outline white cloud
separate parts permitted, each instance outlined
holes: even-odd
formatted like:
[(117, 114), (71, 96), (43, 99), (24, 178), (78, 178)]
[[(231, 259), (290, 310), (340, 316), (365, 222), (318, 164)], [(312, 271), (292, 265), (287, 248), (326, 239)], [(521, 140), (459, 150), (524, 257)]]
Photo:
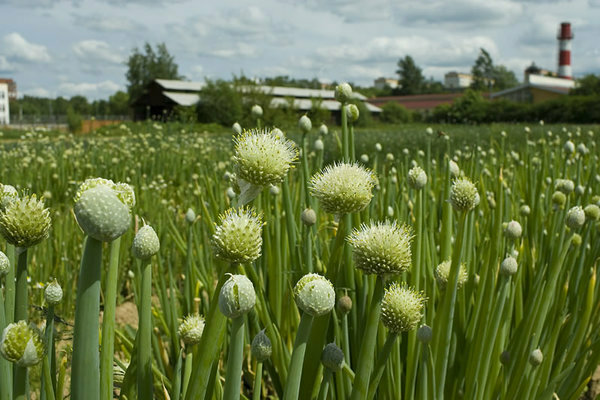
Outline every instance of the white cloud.
[(110, 47), (109, 44), (103, 41), (93, 40), (83, 40), (73, 45), (73, 50), (78, 57), (83, 61), (95, 63), (100, 62), (111, 64), (121, 64), (123, 61), (123, 57)]
[(109, 15), (98, 15), (94, 13), (90, 15), (73, 15), (76, 24), (90, 30), (101, 32), (137, 32), (144, 29), (143, 25), (136, 21), (127, 17), (115, 15), (107, 16)]
[(218, 57), (225, 58), (250, 57), (254, 57), (258, 56), (257, 49), (253, 46), (246, 43), (240, 42), (231, 44), (231, 47), (225, 48), (220, 48), (206, 52), (206, 54), (212, 55)]
[(82, 83), (64, 82), (59, 85), (58, 90), (61, 94), (62, 93), (69, 95), (90, 95), (96, 99), (100, 93), (105, 94), (111, 94), (123, 88), (119, 85), (110, 80), (100, 82), (96, 83)]
[(15, 66), (10, 63), (5, 56), (0, 55), (0, 72), (12, 72), (16, 70)]
[(27, 89), (23, 91), (23, 94), (36, 97), (51, 97), (51, 92), (44, 88), (38, 87), (37, 88)]
[(1, 50), (8, 58), (24, 62), (30, 62), (34, 63), (51, 61), (50, 54), (45, 46), (36, 44), (29, 42), (22, 36), (18, 33), (14, 32), (4, 36), (2, 41), (3, 45), (3, 49)]

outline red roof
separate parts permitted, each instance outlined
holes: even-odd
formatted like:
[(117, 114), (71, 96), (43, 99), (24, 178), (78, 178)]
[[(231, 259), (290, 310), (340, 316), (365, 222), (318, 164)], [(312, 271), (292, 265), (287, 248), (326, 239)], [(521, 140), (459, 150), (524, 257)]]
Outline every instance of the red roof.
[(389, 102), (395, 102), (400, 104), (410, 110), (429, 110), (444, 104), (451, 104), (456, 98), (461, 97), (464, 93), (443, 93), (439, 94), (428, 94), (418, 95), (396, 96), (387, 96), (368, 99), (368, 102), (379, 107)]

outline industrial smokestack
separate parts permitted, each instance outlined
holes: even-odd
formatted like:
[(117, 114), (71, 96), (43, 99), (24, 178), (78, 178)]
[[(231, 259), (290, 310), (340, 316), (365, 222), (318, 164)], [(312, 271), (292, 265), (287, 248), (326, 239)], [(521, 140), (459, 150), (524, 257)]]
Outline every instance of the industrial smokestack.
[(571, 58), (571, 42), (573, 35), (571, 29), (571, 24), (568, 22), (561, 23), (559, 33), (557, 37), (559, 41), (559, 48), (558, 77), (566, 79), (572, 79)]

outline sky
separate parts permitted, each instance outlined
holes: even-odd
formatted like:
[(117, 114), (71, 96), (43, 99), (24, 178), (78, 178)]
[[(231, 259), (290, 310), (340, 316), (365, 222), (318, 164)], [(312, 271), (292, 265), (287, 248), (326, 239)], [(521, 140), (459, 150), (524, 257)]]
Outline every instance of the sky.
[(233, 76), (264, 77), (280, 75), (308, 79), (317, 78), (325, 82), (346, 81), (369, 87), (377, 77), (396, 77), (397, 60), (410, 54), (426, 76), (441, 80), (448, 71), (469, 72), (482, 46), (490, 53), (495, 64), (503, 64), (515, 73), (519, 80), (523, 80), (523, 70), (532, 63), (553, 71), (557, 69), (558, 47), (556, 36), (560, 22), (570, 21), (575, 37), (572, 43), (572, 66), (575, 77), (590, 73), (600, 74), (600, 0), (452, 0), (278, 0), (229, 1), (147, 0), (0, 0), (0, 76), (16, 80), (19, 96), (24, 94), (47, 97), (83, 95), (91, 99), (106, 98), (118, 90), (126, 90), (126, 60), (134, 48), (164, 42), (186, 80), (229, 79)]

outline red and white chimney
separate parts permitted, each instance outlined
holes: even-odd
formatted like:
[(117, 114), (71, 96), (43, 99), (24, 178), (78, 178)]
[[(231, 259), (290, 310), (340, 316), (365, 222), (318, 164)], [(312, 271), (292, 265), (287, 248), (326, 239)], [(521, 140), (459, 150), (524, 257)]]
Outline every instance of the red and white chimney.
[(559, 56), (558, 77), (566, 79), (572, 79), (571, 58), (571, 40), (573, 39), (573, 35), (571, 29), (571, 24), (568, 22), (561, 23), (559, 32), (557, 38), (559, 41)]

